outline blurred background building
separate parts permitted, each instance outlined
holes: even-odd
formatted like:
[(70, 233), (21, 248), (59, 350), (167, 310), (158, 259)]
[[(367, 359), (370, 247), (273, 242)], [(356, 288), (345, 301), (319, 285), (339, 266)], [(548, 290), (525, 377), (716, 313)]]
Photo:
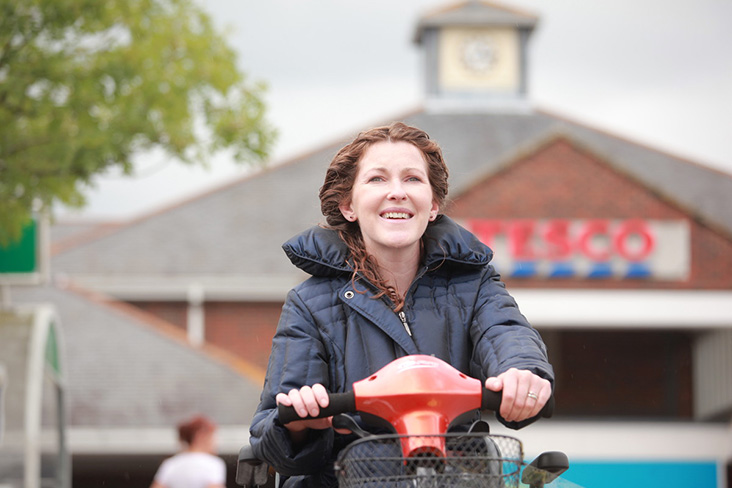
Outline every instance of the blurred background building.
[[(415, 25), (414, 40), (424, 53), (424, 108), (397, 118), (427, 131), (441, 145), (450, 170), (450, 203), (443, 211), (473, 231), (496, 251), (494, 262), (525, 315), (545, 338), (557, 376), (556, 416), (519, 432), (528, 456), (547, 450), (565, 450), (573, 465), (565, 477), (586, 486), (729, 486), (732, 461), (732, 176), (697, 163), (533, 107), (527, 88), (527, 48), (538, 17), (491, 3), (463, 2), (423, 15)], [(14, 303), (54, 302), (62, 322), (67, 364), (69, 441), (75, 486), (145, 486), (161, 459), (176, 449), (172, 425), (192, 412), (204, 412), (221, 425), (222, 453), (230, 459), (247, 439), (247, 425), (256, 405), (273, 335), (286, 292), (305, 277), (289, 263), (280, 247), (286, 239), (321, 220), (317, 192), (329, 161), (350, 136), (184, 202), (124, 224), (53, 226), (51, 237), (53, 286), (12, 290)]]

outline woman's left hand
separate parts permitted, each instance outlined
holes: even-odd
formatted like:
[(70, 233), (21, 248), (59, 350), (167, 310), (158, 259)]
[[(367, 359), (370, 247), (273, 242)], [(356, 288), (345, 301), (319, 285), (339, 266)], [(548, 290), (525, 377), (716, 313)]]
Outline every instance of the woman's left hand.
[(496, 377), (488, 378), (485, 383), (486, 388), (496, 392), (502, 391), (502, 400), (500, 410), (501, 417), (507, 421), (516, 422), (528, 419), (537, 416), (551, 396), (552, 391), (550, 382), (526, 370), (520, 370), (512, 368)]

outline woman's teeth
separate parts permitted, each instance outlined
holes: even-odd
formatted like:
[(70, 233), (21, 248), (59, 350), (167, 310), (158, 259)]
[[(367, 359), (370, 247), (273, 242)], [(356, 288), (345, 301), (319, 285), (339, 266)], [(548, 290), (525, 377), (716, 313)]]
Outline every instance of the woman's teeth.
[(385, 218), (388, 219), (409, 219), (410, 215), (406, 213), (400, 212), (387, 212), (381, 215)]

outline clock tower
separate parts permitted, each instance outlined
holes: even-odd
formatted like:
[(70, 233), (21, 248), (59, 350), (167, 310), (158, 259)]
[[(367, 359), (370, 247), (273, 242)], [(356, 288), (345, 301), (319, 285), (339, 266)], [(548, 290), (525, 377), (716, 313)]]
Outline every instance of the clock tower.
[(537, 22), (538, 17), (490, 2), (472, 0), (455, 4), (425, 15), (419, 20), (414, 41), (422, 46), (424, 54), (427, 110), (434, 111), (456, 110), (481, 111), (489, 110), (526, 112), (530, 110), (526, 94), (527, 79), (526, 64), (528, 39)]

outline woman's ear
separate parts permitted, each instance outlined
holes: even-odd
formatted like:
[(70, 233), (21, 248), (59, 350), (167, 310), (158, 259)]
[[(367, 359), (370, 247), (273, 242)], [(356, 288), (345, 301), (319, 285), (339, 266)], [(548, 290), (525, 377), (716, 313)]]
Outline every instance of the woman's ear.
[(345, 219), (352, 222), (356, 221), (357, 217), (353, 211), (350, 202), (344, 202), (339, 205), (340, 210)]
[(439, 212), (439, 206), (437, 202), (433, 201), (432, 207), (430, 211), (429, 221), (434, 221), (436, 218)]

